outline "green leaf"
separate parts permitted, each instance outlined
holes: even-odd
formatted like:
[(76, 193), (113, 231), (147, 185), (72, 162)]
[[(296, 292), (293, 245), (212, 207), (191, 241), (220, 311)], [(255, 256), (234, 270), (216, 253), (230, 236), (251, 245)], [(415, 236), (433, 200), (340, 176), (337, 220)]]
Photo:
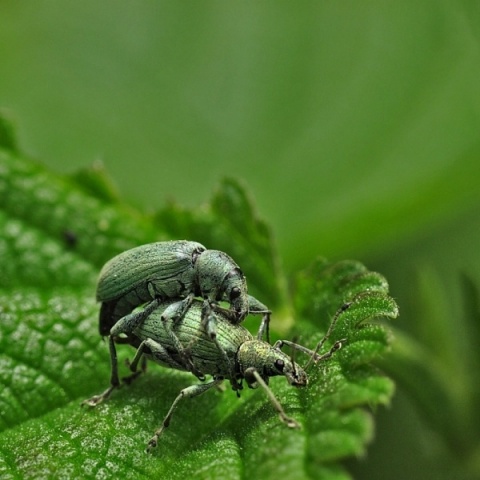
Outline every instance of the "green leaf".
[(193, 238), (210, 247), (228, 252), (241, 266), (252, 285), (251, 292), (255, 297), (261, 292), (265, 303), (272, 307), (284, 307), (287, 300), (284, 277), (279, 264), (276, 248), (271, 230), (264, 220), (260, 218), (255, 209), (253, 201), (247, 194), (245, 189), (239, 181), (231, 178), (223, 180), (209, 204), (193, 209), (185, 209), (172, 201), (157, 214), (157, 222), (174, 238)]
[[(52, 174), (39, 164), (31, 161), (25, 161), (10, 152), (0, 150), (0, 204), (5, 225), (13, 224), (30, 235), (45, 235), (60, 248), (64, 245), (71, 246), (74, 242), (76, 254), (99, 267), (114, 254), (150, 240), (161, 234), (158, 230), (154, 231), (150, 224), (137, 213), (133, 213), (125, 207), (113, 207), (81, 190), (67, 177), (59, 177)], [(27, 238), (22, 242), (30, 244), (34, 241)]]
[(88, 193), (104, 201), (113, 203), (120, 201), (120, 196), (118, 191), (112, 180), (106, 171), (102, 162), (96, 161), (90, 166), (81, 169), (70, 177), (82, 188)]
[[(152, 218), (122, 203), (105, 189), (104, 173), (61, 177), (11, 151), (1, 150), (0, 155), (0, 248), (3, 274), (0, 278), (0, 478), (229, 478), (346, 479), (350, 477), (340, 462), (348, 456), (362, 455), (373, 434), (372, 407), (390, 402), (394, 384), (371, 364), (388, 349), (390, 337), (387, 329), (373, 319), (397, 316), (397, 307), (389, 296), (386, 279), (355, 262), (330, 263), (322, 259), (298, 274), (292, 298), (288, 297), (270, 229), (258, 216), (244, 188), (235, 179), (224, 180), (208, 205), (190, 210), (171, 204)], [(107, 345), (98, 334), (98, 308), (94, 300), (96, 275), (103, 262), (120, 251), (156, 239), (188, 237), (229, 252), (245, 270), (252, 292), (273, 305), (272, 336), (279, 338), (276, 306), (293, 316), (288, 321), (307, 347), (314, 348), (324, 335), (336, 310), (338, 322), (323, 347), (328, 350), (336, 339), (346, 338), (345, 345), (329, 359), (309, 368), (309, 387), (296, 391), (280, 378), (271, 380), (271, 389), (289, 414), (303, 424), (300, 430), (287, 429), (280, 421), (262, 390), (244, 391), (240, 399), (228, 391), (213, 391), (180, 404), (168, 431), (162, 437), (159, 447), (151, 456), (144, 453), (145, 444), (181, 389), (197, 381), (191, 375), (153, 365), (133, 384), (116, 391), (109, 400), (94, 409), (80, 408), (80, 402), (108, 386), (110, 365)], [(122, 363), (135, 352), (128, 345), (118, 346), (122, 374), (128, 372)], [(308, 357), (296, 360), (306, 364)]]
[(2, 109), (0, 112), (0, 148), (4, 148), (13, 151), (17, 151), (17, 142), (15, 136), (13, 122), (9, 119), (9, 115)]
[(396, 340), (390, 353), (381, 362), (382, 367), (388, 371), (409, 394), (410, 398), (415, 402), (423, 417), (435, 431), (439, 432), (448, 449), (457, 459), (467, 478), (477, 478), (480, 472), (480, 417), (478, 407), (480, 400), (480, 355), (478, 346), (480, 342), (480, 299), (479, 290), (467, 276), (462, 277), (463, 312), (454, 312), (451, 305), (446, 300), (452, 297), (446, 293), (435, 272), (424, 269), (419, 273), (417, 290), (420, 300), (421, 324), (417, 326), (415, 338), (400, 331), (395, 331)]

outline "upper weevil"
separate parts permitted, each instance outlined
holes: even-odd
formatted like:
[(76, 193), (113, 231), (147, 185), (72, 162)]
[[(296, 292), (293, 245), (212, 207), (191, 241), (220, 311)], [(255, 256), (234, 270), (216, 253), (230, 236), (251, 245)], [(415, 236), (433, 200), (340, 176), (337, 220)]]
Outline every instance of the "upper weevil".
[[(314, 351), (289, 341), (281, 340), (272, 345), (260, 339), (256, 339), (241, 325), (231, 323), (223, 313), (219, 312), (217, 320), (217, 337), (227, 358), (222, 356), (205, 331), (199, 328), (202, 312), (202, 303), (194, 299), (182, 319), (171, 327), (182, 344), (193, 344), (190, 359), (195, 369), (212, 376), (213, 380), (207, 383), (193, 385), (183, 389), (176, 398), (171, 406), (160, 427), (148, 443), (148, 450), (156, 446), (160, 435), (168, 427), (175, 408), (182, 399), (197, 396), (219, 384), (225, 379), (229, 380), (233, 389), (237, 392), (242, 389), (243, 379), (250, 388), (262, 387), (277, 411), (283, 423), (292, 428), (298, 428), (299, 424), (294, 419), (287, 416), (281, 405), (268, 386), (269, 377), (284, 375), (291, 386), (302, 387), (307, 385), (307, 373), (280, 349), (284, 344), (309, 355), (311, 361), (317, 362), (329, 357), (340, 347), (343, 340), (337, 341), (327, 353), (321, 355), (317, 353), (330, 333), (336, 320), (336, 316), (327, 334)], [(134, 358), (130, 365), (133, 375), (124, 380), (129, 381), (138, 375), (137, 367), (140, 360), (144, 356), (164, 366), (180, 370), (192, 370), (178, 349), (161, 318), (167, 309), (174, 305), (175, 299), (161, 303), (158, 299), (145, 306), (139, 306), (136, 311), (124, 317), (112, 328), (109, 338), (109, 343), (111, 362), (111, 386), (102, 393), (84, 401), (83, 404), (95, 406), (110, 396), (111, 392), (120, 385), (118, 370), (115, 337), (124, 334), (129, 336), (131, 344), (138, 348)], [(135, 315), (141, 311), (146, 311), (144, 316)]]
[[(99, 325), (100, 335), (106, 336), (119, 319), (129, 314), (138, 306), (156, 299), (165, 300), (171, 298), (180, 298), (163, 315), (162, 320), (166, 321), (171, 320), (178, 321), (182, 318), (196, 295), (204, 299), (202, 311), (202, 326), (221, 350), (221, 346), (216, 341), (215, 312), (222, 312), (234, 324), (239, 323), (250, 313), (263, 315), (259, 336), (266, 332), (268, 340), (268, 326), (270, 312), (267, 307), (247, 293), (247, 285), (245, 277), (238, 265), (226, 253), (215, 250), (209, 250), (199, 243), (185, 240), (159, 242), (148, 244), (127, 250), (108, 261), (101, 270), (98, 281), (96, 294), (97, 300), (101, 302)], [(230, 303), (230, 310), (225, 310), (218, 305), (219, 300)], [(143, 310), (139, 315), (146, 315)]]

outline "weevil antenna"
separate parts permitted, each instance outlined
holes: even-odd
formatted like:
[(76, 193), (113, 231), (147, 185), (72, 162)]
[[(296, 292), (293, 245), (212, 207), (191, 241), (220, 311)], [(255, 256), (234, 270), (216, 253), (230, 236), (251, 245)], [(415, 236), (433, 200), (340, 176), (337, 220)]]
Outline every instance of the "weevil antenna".
[[(297, 373), (295, 361), (296, 350), (295, 348), (291, 348), (291, 353), (290, 358), (292, 365), (293, 371), (295, 378), (297, 375)], [(292, 339), (292, 343), (296, 344), (298, 339), (297, 337), (293, 337)]]
[[(326, 358), (326, 357), (318, 357), (318, 353), (329, 338), (334, 329), (341, 314), (347, 310), (352, 304), (352, 302), (346, 302), (337, 310), (333, 318), (325, 335), (315, 348), (309, 360), (305, 366), (304, 371), (308, 369), (312, 363), (316, 363), (322, 358)], [(339, 347), (335, 348), (338, 349)]]

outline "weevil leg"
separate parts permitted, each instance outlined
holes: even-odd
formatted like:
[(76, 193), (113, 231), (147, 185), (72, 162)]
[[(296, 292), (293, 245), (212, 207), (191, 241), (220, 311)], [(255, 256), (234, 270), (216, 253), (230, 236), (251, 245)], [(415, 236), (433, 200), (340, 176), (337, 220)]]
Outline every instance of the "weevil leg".
[(111, 334), (109, 337), (109, 346), (111, 362), (111, 374), (110, 387), (100, 394), (92, 397), (83, 401), (81, 405), (86, 405), (94, 407), (102, 402), (109, 397), (113, 390), (119, 387), (120, 383), (118, 373), (118, 362), (114, 338)]
[(233, 310), (222, 307), (216, 303), (210, 301), (209, 304), (210, 308), (216, 313), (220, 313), (221, 314), (229, 320), (230, 322), (234, 324), (238, 324), (239, 323), (237, 319), (237, 313)]
[(236, 319), (236, 313), (229, 309), (222, 308), (217, 304), (205, 299), (202, 311), (201, 327), (215, 344), (217, 348), (222, 355), (226, 365), (230, 370), (230, 375), (232, 378), (235, 374), (235, 369), (234, 365), (230, 360), (226, 352), (218, 340), (216, 330), (216, 325), (217, 319), (214, 313), (220, 313), (232, 323), (236, 325), (238, 322)]
[(201, 323), (201, 327), (215, 344), (221, 353), (226, 364), (231, 371), (231, 374), (234, 374), (234, 366), (230, 360), (226, 352), (219, 342), (217, 338), (216, 328), (216, 324), (217, 320), (214, 311), (222, 311), (221, 307), (207, 299), (205, 299), (202, 306)]
[(142, 373), (146, 373), (147, 369), (147, 360), (145, 356), (142, 357), (141, 369)]
[(192, 293), (182, 300), (171, 304), (165, 309), (161, 317), (165, 329), (172, 341), (176, 350), (182, 355), (186, 356), (185, 349), (178, 338), (173, 329), (173, 326), (181, 321), (184, 317), (186, 312), (193, 302), (194, 295)]
[[(127, 358), (127, 364), (132, 373), (131, 375), (122, 378), (122, 382), (129, 384), (133, 382), (141, 374), (146, 372), (147, 366), (147, 358), (143, 355), (144, 351), (144, 341), (139, 346), (132, 361), (130, 363)], [(139, 361), (141, 361), (141, 365), (140, 370), (137, 370)]]
[[(202, 309), (202, 326), (204, 330), (208, 335), (216, 344), (233, 373), (233, 369), (225, 352), (216, 339), (216, 318), (214, 312), (220, 313), (227, 318), (231, 323), (238, 324), (237, 313), (230, 309), (226, 309), (207, 299), (205, 299)], [(265, 336), (267, 341), (269, 344), (269, 325), (271, 312), (268, 307), (252, 296), (248, 294), (248, 313), (254, 315), (263, 315), (258, 334), (257, 335), (257, 339), (262, 340)]]
[(246, 369), (245, 373), (245, 377), (248, 383), (252, 384), (254, 380), (258, 385), (262, 387), (267, 395), (273, 406), (278, 413), (281, 421), (291, 428), (301, 428), (300, 424), (294, 419), (288, 416), (287, 415), (284, 410), (280, 403), (254, 366)]
[(216, 311), (223, 312), (223, 309), (216, 304), (212, 302), (208, 299), (204, 299), (202, 307), (201, 320), (201, 325), (203, 329), (212, 340), (215, 340), (217, 335), (216, 330), (216, 324), (217, 320), (214, 312)]
[(145, 341), (142, 341), (137, 349), (137, 350), (133, 359), (129, 364), (129, 368), (134, 375), (138, 372), (137, 368), (139, 363), (141, 359), (143, 363), (145, 359), (144, 355), (145, 345)]
[(257, 336), (257, 340), (263, 340), (265, 336), (265, 338), (267, 343), (270, 343), (269, 332), (270, 317), (271, 313), (267, 306), (262, 303), (253, 296), (249, 295), (248, 297), (249, 309), (249, 314), (256, 315), (263, 315)]
[[(248, 314), (255, 315), (263, 315), (257, 336), (257, 339), (262, 340), (265, 336), (267, 343), (270, 343), (269, 334), (269, 325), (271, 312), (268, 307), (252, 296), (248, 294)], [(238, 324), (237, 313), (230, 309), (225, 309), (213, 303), (211, 306), (213, 310), (226, 316), (231, 323)]]
[[(108, 338), (111, 364), (111, 370), (110, 387), (106, 389), (103, 393), (94, 396), (84, 401), (81, 405), (95, 406), (107, 399), (114, 390), (120, 386), (120, 381), (118, 373), (118, 362), (115, 344), (117, 340), (121, 343), (121, 337), (117, 336), (123, 333), (128, 335), (146, 318), (158, 307), (159, 300), (155, 299), (146, 306), (135, 310), (131, 313), (123, 317), (112, 327)], [(127, 382), (133, 380), (134, 376), (131, 376), (126, 379)]]
[[(122, 377), (122, 382), (128, 384), (130, 384), (137, 378), (141, 375), (146, 373), (147, 367), (147, 360), (145, 356), (141, 356), (141, 365), (140, 370), (135, 369), (132, 374), (129, 375), (125, 377)], [(131, 369), (131, 364), (127, 359), (126, 363), (129, 368)]]
[(159, 306), (160, 301), (159, 299), (155, 299), (149, 303), (145, 306), (142, 306), (136, 309), (132, 312), (130, 314), (126, 315), (117, 321), (110, 331), (110, 336), (115, 337), (121, 334), (125, 334), (129, 335)]
[(263, 340), (265, 336), (265, 341), (270, 344), (269, 328), (271, 311), (266, 311), (268, 312), (262, 312), (263, 314), (262, 320), (259, 329), (257, 336), (258, 341), (259, 340)]
[(174, 331), (174, 326), (184, 318), (186, 312), (193, 302), (194, 295), (190, 294), (182, 300), (174, 303), (168, 306), (163, 313), (161, 318), (166, 332), (170, 338), (177, 352), (182, 359), (186, 370), (189, 371), (203, 381), (205, 378), (204, 374), (195, 367), (191, 358), (188, 352), (190, 348), (183, 346)]
[(185, 398), (192, 398), (202, 394), (211, 388), (220, 384), (223, 380), (223, 378), (217, 378), (212, 381), (205, 384), (196, 384), (182, 389), (172, 404), (160, 427), (155, 432), (153, 436), (149, 441), (146, 449), (147, 453), (157, 446), (159, 438), (169, 425), (175, 409), (180, 401)]
[(152, 339), (148, 338), (141, 342), (131, 363), (130, 368), (133, 373), (136, 373), (139, 361), (144, 358), (145, 351), (157, 361), (162, 364), (162, 363), (167, 365), (171, 368), (179, 370), (188, 370), (188, 367), (184, 363), (179, 361), (172, 357), (170, 353), (158, 342)]

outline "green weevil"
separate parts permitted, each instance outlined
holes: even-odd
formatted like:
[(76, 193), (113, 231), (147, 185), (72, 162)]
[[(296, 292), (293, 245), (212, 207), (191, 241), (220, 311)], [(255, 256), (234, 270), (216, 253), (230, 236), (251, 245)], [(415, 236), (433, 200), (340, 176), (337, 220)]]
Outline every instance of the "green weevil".
[[(310, 361), (318, 362), (330, 357), (334, 351), (341, 347), (343, 340), (335, 342), (331, 349), (322, 355), (317, 353), (330, 333), (331, 329), (314, 350), (286, 340), (277, 341), (273, 346), (265, 341), (256, 338), (240, 324), (232, 324), (223, 312), (217, 314), (217, 339), (227, 356), (227, 361), (213, 343), (206, 332), (199, 328), (203, 309), (202, 302), (193, 299), (181, 321), (171, 323), (177, 339), (184, 344), (194, 343), (189, 358), (196, 370), (212, 376), (213, 380), (206, 383), (193, 385), (181, 390), (173, 402), (162, 423), (148, 443), (147, 452), (157, 446), (159, 438), (169, 425), (175, 409), (182, 399), (198, 396), (225, 380), (229, 380), (233, 390), (239, 395), (244, 380), (249, 388), (262, 387), (284, 424), (292, 428), (299, 428), (297, 421), (286, 414), (280, 403), (268, 386), (269, 377), (284, 375), (291, 386), (302, 387), (307, 386), (308, 378), (306, 372), (289, 356), (280, 349), (285, 345), (311, 356)], [(82, 405), (95, 406), (108, 398), (113, 391), (120, 386), (118, 370), (115, 338), (123, 334), (129, 336), (129, 343), (137, 348), (134, 358), (130, 365), (132, 375), (124, 380), (128, 383), (139, 375), (138, 363), (146, 357), (165, 367), (186, 371), (192, 371), (165, 327), (165, 322), (161, 319), (166, 310), (174, 305), (175, 299), (161, 302), (157, 299), (139, 308), (122, 318), (110, 331), (109, 344), (111, 363), (111, 375), (110, 386), (102, 393), (84, 401)]]
[[(268, 336), (268, 326), (271, 313), (267, 307), (247, 293), (247, 285), (245, 277), (238, 265), (224, 252), (206, 249), (202, 244), (191, 241), (182, 240), (151, 243), (128, 250), (114, 257), (103, 266), (98, 279), (96, 297), (101, 303), (99, 329), (102, 336), (108, 335), (112, 327), (123, 317), (129, 314), (139, 305), (158, 299), (162, 300), (178, 298), (162, 316), (164, 321), (181, 319), (196, 296), (203, 298), (202, 315), (202, 326), (221, 350), (220, 344), (216, 340), (216, 313), (221, 312), (233, 324), (239, 323), (250, 313), (263, 315), (260, 331)], [(219, 300), (230, 303), (230, 309), (226, 310), (218, 305)], [(145, 310), (141, 310), (138, 315), (145, 315)]]

